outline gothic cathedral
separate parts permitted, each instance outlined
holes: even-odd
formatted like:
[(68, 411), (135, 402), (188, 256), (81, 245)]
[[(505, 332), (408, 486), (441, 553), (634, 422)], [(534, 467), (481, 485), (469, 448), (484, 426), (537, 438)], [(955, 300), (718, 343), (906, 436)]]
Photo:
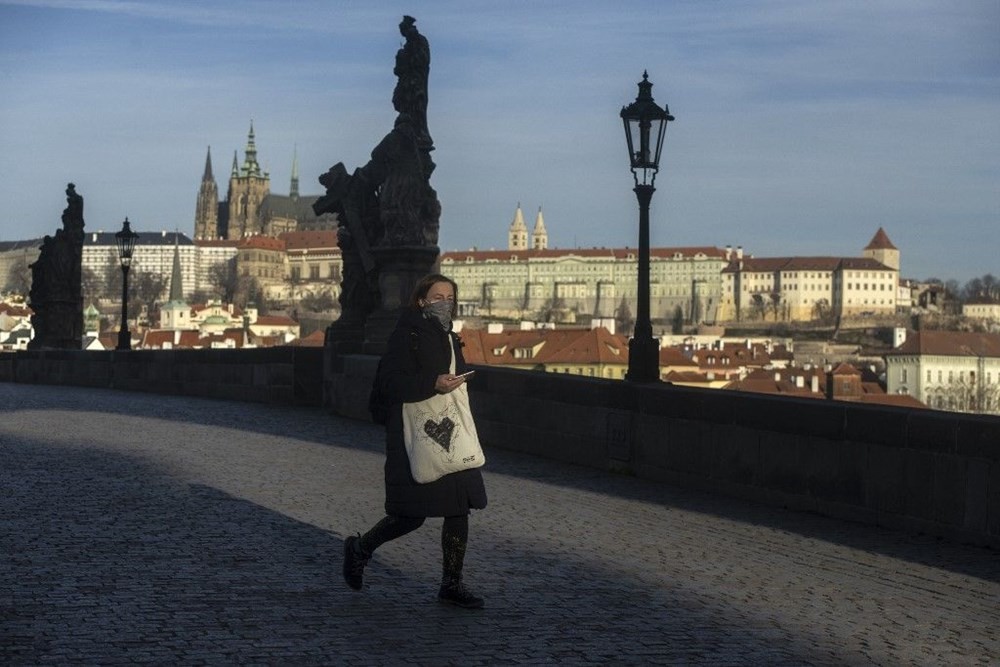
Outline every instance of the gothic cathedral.
[(284, 232), (313, 230), (336, 229), (336, 218), (330, 215), (316, 216), (311, 209), (318, 196), (301, 197), (299, 193), (297, 155), (293, 155), (292, 173), (289, 195), (271, 194), (269, 173), (262, 171), (257, 159), (254, 128), (251, 121), (243, 163), (239, 164), (235, 150), (226, 199), (221, 202), (218, 197), (218, 188), (212, 171), (211, 152), (209, 147), (196, 205), (194, 233), (196, 239), (217, 239), (238, 240), (245, 237), (259, 235), (275, 237)]

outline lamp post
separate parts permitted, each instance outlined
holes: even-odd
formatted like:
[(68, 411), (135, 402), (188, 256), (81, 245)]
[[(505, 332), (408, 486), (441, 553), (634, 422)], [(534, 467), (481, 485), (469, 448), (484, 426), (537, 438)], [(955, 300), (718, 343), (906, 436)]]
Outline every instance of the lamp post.
[(651, 94), (652, 83), (648, 82), (648, 74), (644, 72), (642, 81), (638, 83), (639, 91), (636, 100), (621, 110), (632, 172), (635, 184), (634, 190), (640, 207), (639, 236), (637, 315), (633, 336), (629, 343), (629, 362), (626, 380), (634, 382), (655, 382), (659, 380), (659, 369), (658, 362), (659, 350), (658, 341), (653, 338), (649, 310), (650, 292), (649, 269), (649, 207), (652, 195), (667, 123), (674, 120), (666, 104), (662, 109), (655, 103)]
[(128, 275), (131, 263), (133, 252), (138, 235), (130, 229), (130, 224), (126, 216), (121, 231), (115, 234), (123, 277), (122, 308), (121, 323), (116, 350), (131, 350), (131, 336), (128, 326)]

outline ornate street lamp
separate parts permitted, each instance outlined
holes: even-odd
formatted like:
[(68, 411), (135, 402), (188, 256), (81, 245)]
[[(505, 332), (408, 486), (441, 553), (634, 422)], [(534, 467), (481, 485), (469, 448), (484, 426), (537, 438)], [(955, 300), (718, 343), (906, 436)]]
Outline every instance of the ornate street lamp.
[(674, 120), (666, 104), (662, 109), (655, 103), (651, 94), (652, 83), (648, 82), (648, 74), (644, 72), (642, 81), (638, 83), (639, 92), (635, 101), (623, 108), (621, 112), (635, 185), (634, 189), (640, 206), (637, 317), (633, 335), (629, 343), (629, 363), (626, 380), (634, 382), (655, 382), (659, 380), (659, 342), (653, 338), (649, 309), (650, 292), (649, 269), (649, 207), (654, 188), (667, 123)]
[(123, 277), (122, 309), (121, 322), (118, 339), (117, 350), (131, 350), (131, 336), (128, 326), (128, 275), (136, 242), (138, 235), (130, 229), (130, 224), (126, 216), (121, 231), (115, 234)]

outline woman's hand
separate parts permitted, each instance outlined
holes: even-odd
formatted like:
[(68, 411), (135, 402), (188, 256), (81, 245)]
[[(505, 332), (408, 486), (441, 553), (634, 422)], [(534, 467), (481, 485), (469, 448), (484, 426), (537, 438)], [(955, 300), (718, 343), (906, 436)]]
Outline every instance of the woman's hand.
[(438, 376), (435, 385), (435, 390), (439, 393), (445, 394), (454, 390), (466, 381), (464, 377), (458, 377), (450, 373), (448, 374), (443, 374)]

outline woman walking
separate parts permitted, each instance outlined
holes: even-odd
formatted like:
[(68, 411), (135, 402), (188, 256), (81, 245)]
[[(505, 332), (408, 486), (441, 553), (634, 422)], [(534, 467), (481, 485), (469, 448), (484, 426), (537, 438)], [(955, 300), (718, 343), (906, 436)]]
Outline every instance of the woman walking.
[(376, 384), (389, 406), (386, 428), (385, 501), (386, 516), (363, 535), (348, 537), (345, 542), (343, 575), (351, 589), (362, 590), (364, 569), (378, 546), (418, 529), (428, 517), (444, 517), (441, 536), (443, 574), (438, 600), (465, 608), (481, 608), (485, 602), (464, 586), (462, 572), (468, 537), (468, 518), (470, 509), (484, 509), (487, 503), (485, 487), (478, 467), (454, 472), (427, 483), (417, 483), (413, 477), (404, 441), (403, 403), (420, 403), (437, 395), (453, 392), (464, 383), (465, 364), (458, 336), (451, 332), (452, 320), (456, 313), (457, 286), (453, 280), (435, 273), (420, 280), (387, 345)]

